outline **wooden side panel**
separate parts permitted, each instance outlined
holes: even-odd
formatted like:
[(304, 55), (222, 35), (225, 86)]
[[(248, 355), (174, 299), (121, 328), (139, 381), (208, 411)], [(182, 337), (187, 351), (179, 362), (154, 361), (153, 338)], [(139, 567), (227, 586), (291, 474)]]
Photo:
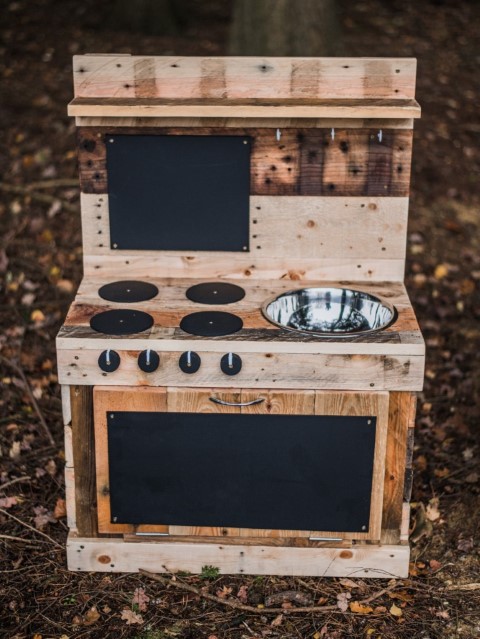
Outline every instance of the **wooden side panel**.
[(95, 449), (93, 419), (93, 396), (92, 387), (86, 386), (71, 386), (71, 395), (72, 434), (73, 460), (75, 472), (75, 505), (77, 529), (79, 534), (91, 537), (96, 537), (98, 533), (96, 498), (95, 463)]
[(96, 497), (98, 505), (98, 530), (102, 533), (115, 533), (132, 532), (136, 530), (140, 532), (166, 532), (168, 528), (160, 526), (146, 526), (136, 527), (132, 525), (118, 524), (111, 523), (109, 477), (108, 447), (107, 432), (107, 411), (166, 411), (166, 389), (162, 388), (149, 389), (138, 387), (134, 389), (124, 387), (108, 388), (96, 387), (93, 392), (94, 398), (95, 432), (96, 464), (96, 474), (97, 486)]
[(389, 421), (384, 481), (385, 486), (383, 504), (382, 527), (382, 543), (398, 543), (402, 519), (402, 512), (404, 496), (404, 479), (406, 464), (408, 434), (411, 430), (412, 418), (414, 424), (414, 414), (416, 402), (416, 396), (409, 392), (394, 392), (390, 394)]
[(415, 89), (416, 60), (412, 58), (275, 58), (240, 57), (217, 58), (213, 57), (157, 57), (110, 55), (73, 56), (75, 97), (126, 98), (221, 98), (225, 99), (246, 98), (274, 98), (278, 97), (335, 99), (340, 98), (413, 98)]
[(154, 543), (150, 542), (126, 543), (121, 539), (96, 540), (69, 535), (67, 551), (69, 569), (76, 571), (136, 572), (141, 568), (157, 573), (185, 571), (200, 573), (205, 565), (217, 566), (223, 574), (263, 574), (324, 576), (339, 577), (362, 577), (407, 578), (410, 552), (408, 545), (369, 545), (355, 546), (350, 549), (342, 548), (300, 548), (253, 545), (238, 545), (203, 543), (196, 544), (171, 542), (167, 539)]
[[(251, 161), (251, 195), (260, 195), (399, 196), (408, 196), (412, 142), (412, 130), (390, 129), (283, 129), (278, 141), (275, 129), (263, 128), (254, 129), (196, 128), (144, 128), (141, 134), (164, 135), (247, 135), (253, 138)], [(106, 166), (106, 135), (111, 134), (138, 135), (139, 129), (93, 128), (78, 128), (79, 165), (81, 190), (85, 193), (105, 194), (108, 190)]]
[(376, 416), (377, 420), (371, 501), (371, 506), (368, 539), (379, 540), (382, 522), (383, 481), (385, 465), (385, 455), (387, 438), (388, 422), (389, 392), (365, 393), (338, 392), (326, 393), (317, 391), (315, 401), (315, 413), (319, 415), (355, 415)]

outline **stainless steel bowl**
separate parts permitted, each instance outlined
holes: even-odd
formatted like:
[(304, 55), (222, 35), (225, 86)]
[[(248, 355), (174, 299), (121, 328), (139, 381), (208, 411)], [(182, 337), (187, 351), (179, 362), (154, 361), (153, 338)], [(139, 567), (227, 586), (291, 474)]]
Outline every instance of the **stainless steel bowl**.
[(396, 316), (395, 308), (387, 302), (377, 297), (362, 291), (347, 288), (325, 287), (311, 287), (286, 292), (266, 302), (262, 308), (262, 313), (268, 321), (284, 329), (301, 333), (325, 337), (338, 337), (375, 332), (385, 328), (395, 320)]

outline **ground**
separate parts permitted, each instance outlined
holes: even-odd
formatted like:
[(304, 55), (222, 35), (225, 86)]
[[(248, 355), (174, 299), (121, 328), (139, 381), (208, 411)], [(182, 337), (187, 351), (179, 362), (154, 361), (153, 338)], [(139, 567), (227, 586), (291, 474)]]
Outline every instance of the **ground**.
[[(178, 36), (149, 37), (108, 29), (109, 3), (42, 0), (4, 2), (0, 32), (0, 73), (2, 77), (0, 173), (0, 466), (0, 569), (0, 635), (11, 638), (50, 637), (94, 638), (299, 637), (346, 639), (352, 637), (472, 638), (480, 636), (479, 544), (477, 531), (480, 521), (478, 456), (480, 309), (479, 193), (480, 155), (478, 118), (480, 57), (479, 38), (480, 3), (470, 0), (342, 1), (343, 48), (346, 55), (415, 56), (419, 60), (417, 97), (424, 110), (415, 132), (406, 282), (426, 339), (428, 349), (425, 388), (419, 397), (415, 454), (413, 561), (409, 579), (400, 581), (315, 579), (218, 576), (212, 568), (201, 577), (179, 576), (176, 583), (196, 587), (197, 593), (158, 583), (142, 575), (70, 574), (66, 569), (61, 406), (55, 364), (55, 336), (81, 277), (81, 246), (74, 127), (65, 110), (71, 95), (71, 54), (89, 52), (132, 52), (140, 54), (221, 54), (225, 53), (231, 2), (189, 0), (189, 20)], [(299, 591), (308, 604), (326, 609), (293, 614), (286, 603), (283, 614), (265, 612), (266, 596), (289, 590)], [(198, 592), (219, 595), (221, 602), (206, 601)], [(251, 609), (241, 610), (228, 606), (228, 602), (247, 604)]]

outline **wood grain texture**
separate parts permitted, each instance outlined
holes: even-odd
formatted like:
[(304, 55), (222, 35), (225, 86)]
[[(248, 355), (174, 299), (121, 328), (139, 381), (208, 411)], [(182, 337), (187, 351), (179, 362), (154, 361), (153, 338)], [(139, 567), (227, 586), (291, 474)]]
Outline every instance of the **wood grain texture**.
[(67, 525), (70, 531), (77, 532), (76, 513), (76, 502), (75, 493), (76, 489), (75, 484), (75, 475), (74, 468), (66, 466), (64, 470), (65, 490)]
[[(103, 117), (75, 116), (76, 127), (106, 127), (110, 129), (114, 127), (150, 127), (197, 128), (202, 126), (220, 128), (241, 128), (245, 126), (245, 118), (215, 118), (185, 117), (181, 118), (173, 117), (164, 117), (160, 118), (152, 117)], [(249, 127), (256, 128), (264, 127), (275, 128), (324, 128), (328, 129), (335, 128), (373, 128), (378, 130), (386, 125), (385, 118), (351, 118), (347, 117), (335, 118), (256, 118), (248, 118)], [(388, 128), (397, 129), (412, 129), (414, 124), (413, 118), (388, 118)]]
[(219, 98), (151, 98), (141, 96), (134, 98), (74, 98), (67, 107), (69, 116), (100, 117), (131, 117), (220, 118), (224, 117), (245, 118), (297, 118), (337, 118), (343, 116), (347, 118), (419, 118), (421, 113), (420, 105), (413, 99), (348, 99), (280, 98), (273, 99), (249, 98), (227, 100)]
[[(280, 97), (301, 97), (309, 99), (414, 99), (416, 70), (416, 60), (412, 58), (347, 58), (203, 57), (94, 55), (73, 56), (74, 80), (74, 94), (76, 98), (136, 98), (189, 99), (196, 98), (209, 99), (222, 98), (227, 104), (230, 100), (255, 98), (274, 99)], [(308, 76), (302, 71), (306, 64), (309, 70)], [(299, 87), (298, 74), (302, 73), (302, 81)]]
[[(107, 390), (101, 387), (96, 387), (93, 392), (95, 433), (96, 463), (96, 499), (98, 507), (98, 532), (103, 533), (120, 533), (137, 531), (142, 532), (152, 531), (152, 527), (138, 527), (126, 524), (116, 524), (111, 521), (108, 443), (107, 418), (108, 411), (167, 411), (166, 389), (162, 388), (149, 389), (121, 387)], [(167, 527), (153, 527), (154, 532), (167, 532)]]
[(120, 539), (97, 540), (70, 535), (67, 544), (68, 568), (75, 571), (120, 572), (137, 572), (140, 567), (156, 573), (187, 571), (200, 574), (204, 565), (217, 566), (222, 574), (265, 574), (346, 577), (362, 577), (403, 578), (408, 577), (409, 547), (397, 545), (373, 545), (355, 546), (350, 549), (341, 548), (300, 548), (252, 545), (237, 545), (200, 543), (196, 544), (168, 541), (127, 543)]
[[(424, 356), (361, 355), (285, 353), (264, 352), (243, 355), (243, 368), (235, 378), (235, 385), (254, 388), (295, 389), (356, 390), (360, 391), (383, 390), (419, 390), (423, 387)], [(58, 352), (59, 377), (61, 383), (150, 386), (165, 386), (171, 384), (183, 387), (192, 385), (191, 375), (184, 374), (177, 365), (182, 351), (160, 353), (161, 363), (157, 371), (149, 374), (141, 372), (137, 365), (138, 351), (121, 351), (113, 339), (83, 351), (63, 350)], [(220, 372), (221, 353), (200, 350), (198, 343), (193, 349), (201, 356), (202, 365), (195, 375), (195, 386), (201, 388), (210, 388), (214, 386), (228, 388), (232, 386), (232, 379)], [(104, 348), (111, 348), (117, 351), (121, 358), (121, 365), (115, 372), (105, 374), (98, 368), (98, 359)], [(233, 351), (232, 347), (224, 352)]]
[(406, 463), (407, 441), (412, 412), (415, 408), (416, 398), (413, 393), (405, 392), (395, 392), (390, 394), (389, 421), (384, 481), (385, 487), (383, 505), (382, 528), (382, 543), (398, 543), (400, 533), (404, 495), (404, 480)]
[[(333, 138), (331, 129), (283, 129), (279, 141), (274, 130), (267, 128), (246, 128), (232, 129), (203, 127), (190, 129), (180, 128), (146, 128), (141, 129), (141, 134), (158, 135), (221, 135), (248, 136), (252, 138), (251, 159), (251, 195), (395, 196), (400, 197), (408, 196), (412, 145), (412, 131), (397, 129), (336, 129)], [(110, 129), (85, 127), (78, 129), (78, 153), (81, 191), (85, 193), (107, 194), (108, 190), (106, 162), (106, 140), (110, 134), (139, 135), (139, 130), (135, 128)]]
[(93, 416), (93, 389), (89, 386), (71, 386), (72, 431), (73, 461), (75, 472), (75, 503), (76, 523), (79, 534), (95, 538), (98, 534), (96, 499), (95, 462), (95, 450)]

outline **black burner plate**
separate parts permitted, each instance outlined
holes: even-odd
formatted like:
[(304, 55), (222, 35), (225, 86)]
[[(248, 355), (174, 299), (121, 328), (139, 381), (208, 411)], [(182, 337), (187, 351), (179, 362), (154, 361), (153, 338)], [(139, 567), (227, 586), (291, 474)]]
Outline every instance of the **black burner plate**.
[(109, 301), (125, 303), (131, 303), (149, 300), (156, 296), (159, 291), (157, 287), (151, 283), (139, 281), (117, 281), (105, 285), (100, 288), (98, 292), (99, 296), (104, 299)]
[(245, 294), (244, 289), (239, 286), (233, 284), (221, 282), (208, 282), (195, 285), (189, 288), (186, 292), (187, 298), (194, 302), (206, 304), (228, 304), (236, 302), (244, 298)]
[(242, 329), (243, 325), (243, 321), (238, 317), (230, 313), (215, 311), (204, 311), (187, 315), (180, 321), (180, 328), (184, 331), (193, 335), (208, 337), (220, 336), (235, 333)]
[(128, 335), (142, 332), (150, 328), (154, 322), (152, 316), (142, 311), (126, 309), (119, 309), (117, 310), (110, 310), (96, 314), (90, 320), (90, 324), (91, 328), (98, 332), (113, 335)]

